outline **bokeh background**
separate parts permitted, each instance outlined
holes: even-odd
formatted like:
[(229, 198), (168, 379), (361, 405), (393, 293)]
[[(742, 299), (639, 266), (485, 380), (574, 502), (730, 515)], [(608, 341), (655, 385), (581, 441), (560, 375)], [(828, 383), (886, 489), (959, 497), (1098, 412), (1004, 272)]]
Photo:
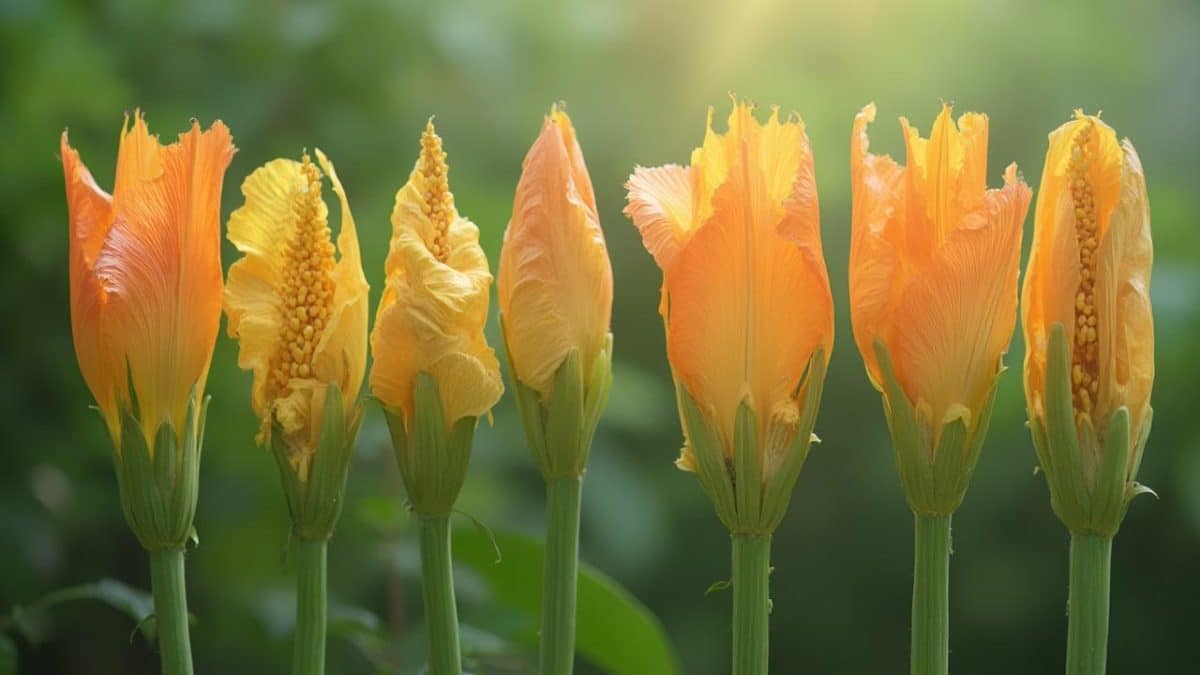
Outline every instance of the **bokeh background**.
[[(241, 179), (266, 160), (319, 146), (336, 162), (354, 208), (374, 304), (378, 301), (393, 195), (412, 167), (423, 122), (432, 113), (446, 142), (459, 211), (476, 221), (494, 266), (522, 159), (552, 101), (567, 101), (591, 170), (614, 269), (615, 385), (592, 454), (584, 495), (582, 557), (625, 587), (657, 616), (685, 674), (728, 673), (730, 593), (704, 591), (728, 575), (728, 539), (693, 478), (672, 466), (681, 440), (658, 314), (659, 273), (625, 217), (623, 183), (634, 166), (686, 161), (702, 137), (706, 106), (725, 114), (729, 92), (804, 115), (815, 152), (825, 246), (837, 309), (837, 339), (816, 431), (822, 438), (805, 467), (773, 551), (772, 671), (780, 673), (903, 673), (907, 666), (912, 532), (879, 403), (853, 346), (847, 309), (848, 145), (852, 116), (868, 100), (879, 104), (872, 149), (903, 154), (896, 116), (905, 115), (926, 131), (942, 99), (991, 115), (990, 182), (1013, 160), (1036, 188), (1049, 132), (1082, 105), (1134, 140), (1147, 170), (1156, 247), (1153, 293), (1158, 338), (1155, 424), (1139, 477), (1161, 496), (1135, 501), (1114, 547), (1110, 667), (1113, 673), (1194, 673), (1200, 592), (1200, 418), (1195, 412), (1200, 311), (1200, 243), (1196, 113), (1200, 106), (1200, 5), (1190, 0), (1126, 2), (834, 2), (658, 0), (428, 3), (195, 0), (174, 4), (129, 0), (107, 3), (0, 0), (0, 307), (0, 405), (4, 444), (0, 474), (0, 614), (62, 587), (112, 577), (140, 589), (149, 585), (146, 559), (121, 518), (108, 441), (74, 361), (68, 312), (67, 216), (57, 142), (64, 126), (101, 184), (110, 186), (122, 113), (139, 105), (165, 140), (185, 129), (189, 118), (225, 120), (240, 148), (226, 177), (222, 218), (238, 206)], [(1019, 333), (1009, 353), (988, 441), (954, 531), (951, 651), (955, 673), (1061, 673), (1066, 631), (1067, 534), (1052, 513), (1024, 423)], [(201, 542), (187, 560), (198, 673), (284, 673), (289, 661), (292, 584), (286, 512), (274, 461), (254, 444), (248, 374), (236, 369), (236, 344), (222, 333), (209, 377), (211, 404), (197, 523)], [(421, 613), (415, 537), (379, 411), (369, 412), (353, 466), (343, 519), (331, 546), (331, 602), (351, 627), (330, 637), (330, 673), (419, 672)], [(100, 602), (74, 602), (42, 616), (38, 643), (16, 636), (22, 673), (157, 673), (157, 658), (126, 616)], [(479, 434), (460, 506), (498, 531), (537, 534), (542, 526), (544, 496), (508, 396)], [(528, 672), (532, 624), (468, 570), (460, 570), (460, 604), (475, 672)]]

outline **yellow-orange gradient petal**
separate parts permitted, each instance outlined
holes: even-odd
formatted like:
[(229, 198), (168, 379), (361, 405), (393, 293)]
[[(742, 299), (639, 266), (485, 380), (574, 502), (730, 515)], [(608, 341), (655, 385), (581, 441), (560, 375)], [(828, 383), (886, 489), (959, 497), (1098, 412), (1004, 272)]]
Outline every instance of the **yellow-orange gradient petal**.
[(371, 336), (373, 363), (369, 382), (373, 394), (389, 407), (412, 421), (414, 389), (417, 376), (424, 371), (437, 382), (448, 427), (463, 417), (484, 415), (495, 405), (503, 391), (497, 357), (484, 336), (492, 278), (484, 252), (478, 243), (479, 229), (472, 222), (458, 214), (448, 182), (446, 155), (430, 120), (421, 139), (422, 151), (407, 183), (397, 193), (391, 219), (393, 230), (386, 266), (386, 285)]
[(589, 178), (573, 127), (565, 112), (555, 106), (545, 120), (540, 133), (525, 158), (514, 201), (513, 213), (505, 234), (499, 269), (499, 298), (508, 348), (517, 379), (546, 397), (550, 394), (555, 373), (572, 348), (579, 348), (585, 374), (604, 347), (609, 331), (612, 297), (612, 273)]
[(1072, 382), (1076, 412), (1103, 421), (1120, 406), (1129, 406), (1135, 439), (1147, 413), (1153, 375), (1153, 325), (1149, 299), (1150, 271), (1153, 255), (1144, 175), (1138, 155), (1129, 141), (1119, 142), (1115, 132), (1098, 118), (1076, 111), (1075, 118), (1051, 133), (1036, 214), (1034, 240), (1023, 289), (1023, 326), (1028, 348), (1025, 366), (1025, 387), (1032, 414), (1042, 416), (1044, 408), (1046, 353), (1049, 330), (1056, 322), (1063, 325), (1071, 348)]
[[(318, 149), (316, 165), (306, 154), (300, 162), (277, 158), (254, 171), (241, 186), (246, 203), (230, 216), (227, 236), (243, 255), (230, 269), (225, 301), (229, 333), (240, 341), (239, 367), (253, 371), (252, 406), (263, 424), (259, 442), (265, 442), (273, 425), (279, 426), (293, 455), (293, 463), (303, 478), (321, 432), (325, 387), (334, 383), (341, 389), (345, 409), (353, 406), (360, 391), (366, 361), (367, 284), (363, 275), (355, 226), (344, 192), (332, 164)], [(326, 204), (322, 197), (322, 168), (341, 204), (340, 229), (336, 248), (333, 243)]]
[(851, 313), (856, 339), (872, 381), (878, 389), (883, 381), (873, 346), (878, 339), (887, 348), (902, 387), (928, 423), (938, 427), (951, 416), (970, 416), (981, 407), (998, 373), (1016, 321), (1018, 272), (1022, 225), (1032, 195), (1011, 164), (1005, 172), (1005, 187), (995, 191), (986, 189), (987, 117), (971, 112), (954, 123), (949, 106), (943, 106), (928, 140), (901, 118), (908, 155), (908, 167), (869, 152), (867, 125), (875, 119), (875, 107), (870, 103), (856, 117), (851, 139), (853, 209), (850, 264)]
[[(759, 411), (772, 411), (790, 402), (813, 351), (832, 348), (832, 300), (821, 251), (817, 200), (811, 153), (802, 122), (795, 118), (782, 123), (774, 112), (765, 124), (755, 120), (752, 106), (735, 102), (726, 134), (718, 134), (709, 127), (703, 147), (692, 153), (692, 213), (710, 215), (690, 225), (691, 231), (677, 253), (665, 257), (647, 203), (682, 202), (681, 197), (648, 180), (647, 170), (640, 170), (629, 180), (629, 207), (625, 210), (642, 232), (643, 242), (663, 268), (669, 357), (674, 373), (694, 400), (715, 417), (717, 429), (730, 441), (737, 408), (747, 395)], [(759, 420), (766, 425), (771, 417), (764, 412)]]
[(77, 347), (85, 375), (112, 426), (115, 402), (133, 406), (149, 440), (162, 422), (171, 422), (181, 434), (190, 394), (201, 398), (219, 323), (222, 284), (219, 239), (219, 210), (223, 174), (235, 151), (227, 128), (219, 122), (203, 133), (197, 122), (174, 143), (162, 147), (139, 113), (122, 131), (113, 196), (108, 200), (63, 138), (64, 158), (72, 216), (72, 301)]

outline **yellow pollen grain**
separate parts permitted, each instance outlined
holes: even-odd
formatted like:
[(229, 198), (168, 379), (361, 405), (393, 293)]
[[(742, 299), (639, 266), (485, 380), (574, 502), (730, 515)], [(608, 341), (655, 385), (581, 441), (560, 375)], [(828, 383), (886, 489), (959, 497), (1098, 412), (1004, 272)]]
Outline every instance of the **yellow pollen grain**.
[(1078, 132), (1073, 140), (1067, 171), (1067, 183), (1070, 187), (1074, 210), (1076, 236), (1079, 248), (1081, 280), (1075, 299), (1076, 334), (1072, 355), (1072, 385), (1075, 410), (1081, 415), (1092, 413), (1098, 388), (1098, 351), (1096, 326), (1097, 322), (1095, 300), (1096, 252), (1098, 243), (1097, 222), (1093, 194), (1087, 171), (1095, 153), (1090, 144), (1095, 132), (1094, 125), (1089, 119), (1087, 124)]
[(430, 251), (439, 262), (445, 262), (449, 254), (448, 237), (453, 199), (448, 186), (448, 168), (442, 140), (437, 134), (430, 118), (421, 137), (421, 150), (418, 162), (418, 168), (424, 178), (425, 190), (422, 196), (423, 200), (422, 210), (433, 226), (433, 236), (429, 246)]
[(301, 169), (306, 181), (306, 187), (293, 193), (291, 209), (295, 224), (293, 237), (285, 246), (283, 272), (277, 295), (281, 314), (287, 318), (281, 325), (279, 347), (273, 360), (271, 380), (271, 399), (278, 399), (288, 396), (290, 379), (311, 377), (313, 373), (313, 358), (324, 324), (332, 310), (334, 290), (334, 246), (331, 241), (331, 233), (321, 207), (321, 173), (306, 152), (302, 159)]

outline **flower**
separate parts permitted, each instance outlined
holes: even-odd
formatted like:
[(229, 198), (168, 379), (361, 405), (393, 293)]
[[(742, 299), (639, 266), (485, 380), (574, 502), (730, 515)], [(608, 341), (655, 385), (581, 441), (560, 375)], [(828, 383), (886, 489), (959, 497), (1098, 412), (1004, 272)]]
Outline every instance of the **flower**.
[[(925, 511), (951, 512), (960, 502), (990, 414), (992, 396), (1016, 321), (1018, 272), (1023, 222), (1032, 193), (1009, 164), (1003, 189), (986, 188), (988, 117), (970, 112), (953, 121), (951, 105), (944, 105), (927, 140), (902, 117), (900, 121), (907, 147), (908, 167), (900, 166), (889, 157), (869, 154), (866, 127), (875, 118), (875, 106), (869, 103), (855, 118), (851, 146), (853, 208), (850, 262), (851, 315), (856, 341), (873, 384), (883, 393), (910, 502)], [(917, 465), (930, 470), (929, 462), (949, 449), (957, 468), (940, 475), (954, 480), (933, 486), (936, 494), (919, 495), (917, 483), (932, 484), (910, 479)], [(945, 440), (958, 448), (943, 447), (943, 434), (952, 425), (958, 426)]]
[[(1041, 462), (1050, 482), (1057, 512), (1075, 530), (1115, 532), (1128, 500), (1141, 489), (1133, 486), (1151, 419), (1150, 396), (1154, 375), (1154, 332), (1149, 293), (1153, 252), (1144, 171), (1131, 141), (1118, 141), (1115, 131), (1099, 119), (1076, 110), (1075, 118), (1051, 133), (1035, 218), (1034, 239), (1023, 288), (1022, 324), (1027, 345), (1025, 384), (1028, 410)], [(1114, 492), (1105, 509), (1091, 503), (1106, 490)], [(1067, 485), (1079, 485), (1082, 476), (1088, 495), (1074, 493)]]
[[(316, 154), (320, 169), (305, 152), (302, 160), (275, 159), (255, 170), (241, 186), (246, 202), (229, 217), (228, 238), (244, 256), (230, 267), (225, 300), (229, 334), (240, 341), (239, 367), (254, 371), (251, 405), (262, 422), (258, 442), (282, 442), (293, 471), (305, 482), (323, 432), (343, 434), (347, 430), (324, 430), (328, 392), (340, 393), (339, 411), (355, 409), (364, 372), (366, 357), (368, 286), (362, 270), (355, 226), (344, 191), (332, 164), (318, 148)], [(327, 206), (322, 198), (322, 169), (342, 205), (336, 250), (331, 240)], [(356, 426), (357, 414), (349, 419)]]
[(607, 347), (612, 301), (612, 274), (590, 179), (572, 123), (564, 110), (554, 106), (525, 158), (501, 252), (498, 288), (504, 335), (516, 379), (546, 399), (551, 395), (555, 376), (572, 349), (579, 350), (583, 373), (589, 373)]
[(197, 122), (174, 143), (164, 146), (150, 133), (140, 110), (123, 123), (112, 196), (100, 189), (63, 131), (60, 144), (65, 176), (70, 224), (70, 294), (73, 337), (80, 368), (104, 418), (118, 453), (125, 442), (122, 411), (129, 411), (138, 422), (152, 458), (160, 425), (169, 424), (178, 438), (188, 425), (189, 407), (198, 412), (219, 325), (222, 281), (219, 233), (222, 177), (235, 151), (228, 128), (219, 121), (203, 132)]
[[(711, 108), (703, 145), (692, 153), (690, 167), (637, 168), (629, 180), (627, 213), (663, 274), (661, 311), (665, 322), (668, 356), (679, 392), (687, 441), (678, 465), (698, 472), (728, 526), (772, 530), (779, 520), (773, 515), (760, 518), (758, 508), (738, 508), (736, 516), (721, 505), (731, 466), (738, 486), (763, 486), (782, 472), (781, 494), (789, 494), (807, 451), (824, 369), (833, 341), (833, 304), (820, 241), (818, 203), (812, 155), (803, 122), (795, 116), (781, 122), (776, 108), (764, 124), (755, 119), (753, 105), (735, 102), (724, 135), (713, 131)], [(750, 411), (757, 420), (752, 429), (744, 429), (742, 409)], [(764, 499), (764, 511), (783, 513), (778, 504)], [(756, 472), (761, 480), (744, 480), (742, 469)], [(746, 430), (761, 442), (745, 448)], [(694, 408), (704, 420), (700, 424), (689, 418)]]
[(381, 402), (411, 423), (414, 413), (414, 393), (418, 374), (427, 373), (438, 386), (447, 429), (463, 417), (477, 417), (488, 413), (504, 392), (497, 359), (484, 334), (492, 279), (476, 225), (457, 212), (448, 181), (448, 168), (441, 138), (436, 134), (431, 118), (422, 134), (420, 155), (407, 183), (397, 192), (391, 219), (393, 231), (386, 266), (386, 284), (371, 337), (373, 361), (370, 377), (370, 390)]

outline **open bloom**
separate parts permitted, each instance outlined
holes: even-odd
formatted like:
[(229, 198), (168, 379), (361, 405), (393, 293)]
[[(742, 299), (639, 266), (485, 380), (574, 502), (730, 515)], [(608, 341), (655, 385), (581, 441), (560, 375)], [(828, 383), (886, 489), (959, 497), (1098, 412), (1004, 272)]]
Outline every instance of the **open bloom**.
[[(1062, 469), (1064, 456), (1078, 454), (1090, 481), (1110, 448), (1121, 447), (1126, 453), (1117, 476), (1120, 489), (1135, 476), (1150, 422), (1150, 396), (1154, 375), (1153, 346), (1154, 334), (1149, 291), (1153, 255), (1148, 201), (1142, 164), (1130, 140), (1118, 141), (1115, 131), (1099, 119), (1077, 111), (1074, 119), (1051, 133), (1036, 211), (1034, 240), (1023, 289), (1023, 328), (1027, 346), (1025, 385), (1029, 415), (1036, 433), (1050, 433), (1050, 456), (1042, 457), (1048, 476)], [(1078, 436), (1079, 453), (1071, 453), (1052, 440)], [(1064, 396), (1061, 409), (1055, 399), (1056, 388)], [(1111, 424), (1119, 412), (1122, 419), (1119, 429)], [(1071, 419), (1057, 419), (1069, 407)], [(1114, 429), (1125, 438), (1107, 438)]]
[(373, 361), (370, 378), (371, 393), (411, 425), (414, 413), (414, 390), (419, 373), (427, 373), (437, 385), (447, 428), (462, 418), (485, 415), (499, 399), (503, 391), (497, 359), (484, 334), (492, 279), (475, 224), (458, 214), (448, 182), (448, 170), (441, 140), (430, 121), (421, 137), (421, 152), (408, 181), (396, 194), (391, 220), (393, 230), (386, 266), (386, 284), (371, 337)]
[(155, 434), (163, 423), (170, 424), (178, 436), (185, 430), (190, 400), (198, 411), (220, 319), (222, 278), (220, 258), (219, 214), (222, 177), (235, 151), (228, 128), (219, 121), (203, 133), (196, 122), (177, 142), (164, 146), (150, 133), (139, 111), (122, 128), (112, 195), (101, 190), (63, 132), (61, 146), (70, 218), (70, 300), (74, 343), (82, 373), (103, 415), (118, 451), (122, 445), (121, 410), (130, 411), (140, 424), (149, 451), (153, 454)]
[[(812, 155), (803, 123), (797, 116), (781, 122), (776, 109), (764, 124), (755, 119), (753, 106), (735, 101), (724, 135), (713, 131), (711, 109), (703, 145), (692, 153), (690, 167), (637, 168), (628, 182), (628, 214), (663, 274), (661, 311), (665, 321), (668, 355), (679, 393), (687, 442), (678, 466), (697, 473), (728, 528), (770, 532), (778, 524), (809, 446), (816, 407), (833, 338), (833, 305), (819, 234), (819, 211)], [(739, 493), (736, 509), (731, 505), (732, 478)], [(697, 410), (703, 423), (691, 419), (691, 410)], [(757, 437), (751, 448), (742, 441)]]
[(505, 339), (516, 379), (545, 398), (550, 395), (556, 374), (572, 348), (579, 351), (583, 373), (588, 374), (607, 347), (612, 301), (612, 271), (597, 213), (591, 181), (571, 122), (565, 111), (555, 106), (545, 119), (537, 139), (526, 155), (501, 253), (499, 268), (499, 296)]
[[(365, 370), (367, 330), (367, 285), (362, 269), (355, 226), (344, 191), (332, 164), (320, 150), (315, 150), (320, 169), (306, 153), (300, 161), (276, 158), (254, 171), (241, 186), (246, 203), (229, 217), (228, 238), (245, 256), (230, 267), (225, 301), (229, 333), (240, 341), (239, 367), (253, 371), (252, 406), (261, 421), (259, 441), (280, 440), (297, 475), (305, 481), (317, 446), (322, 436), (327, 392), (337, 391), (343, 412), (354, 409)], [(322, 170), (342, 205), (336, 249), (332, 242), (327, 207), (322, 197)]]
[(876, 346), (881, 347), (925, 437), (934, 443), (923, 451), (933, 454), (943, 426), (960, 419), (969, 431), (976, 428), (988, 404), (1016, 323), (1018, 271), (1023, 221), (1032, 195), (1011, 163), (1005, 172), (1003, 189), (986, 188), (988, 117), (970, 112), (953, 121), (951, 105), (944, 105), (927, 140), (902, 117), (908, 165), (868, 152), (867, 124), (875, 119), (873, 103), (856, 115), (851, 144), (853, 209), (850, 266), (851, 315), (856, 340), (873, 384), (887, 395), (887, 377)]

